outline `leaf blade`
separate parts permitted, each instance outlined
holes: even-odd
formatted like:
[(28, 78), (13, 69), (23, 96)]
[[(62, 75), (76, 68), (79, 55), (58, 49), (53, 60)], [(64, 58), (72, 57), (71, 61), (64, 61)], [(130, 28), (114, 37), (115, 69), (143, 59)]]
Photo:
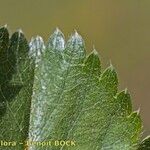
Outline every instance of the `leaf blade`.
[[(31, 144), (26, 148), (30, 150), (42, 150), (46, 149), (51, 150), (100, 150), (98, 149), (104, 150), (108, 149), (115, 150), (134, 150), (138, 149), (149, 148), (149, 138), (138, 145), (142, 126), (140, 117), (138, 112), (133, 112), (130, 95), (126, 89), (118, 93), (118, 79), (117, 74), (113, 66), (111, 65), (103, 71), (101, 68), (101, 62), (97, 52), (94, 49), (87, 57), (86, 55), (84, 42), (81, 36), (76, 31), (69, 39), (66, 43), (62, 32), (58, 29), (51, 35), (48, 42), (45, 47), (43, 39), (38, 36), (34, 39), (33, 37), (29, 45), (22, 31), (15, 32), (9, 40), (9, 32), (5, 26), (0, 29), (0, 76), (0, 120), (1, 118), (0, 127), (0, 138), (8, 140), (13, 140), (18, 142), (27, 140), (40, 142), (50, 140), (53, 142), (56, 140), (74, 140), (77, 145), (68, 147), (67, 145), (61, 146), (52, 145), (48, 147), (43, 147), (37, 144)], [(23, 150), (27, 145), (23, 144), (16, 147), (19, 150)], [(13, 149), (15, 147), (9, 147), (9, 149)]]
[[(17, 144), (15, 148), (19, 150), (25, 149), (24, 148), (24, 144), (19, 144), (19, 142), (23, 142), (26, 140), (28, 132), (29, 120), (31, 93), (32, 82), (31, 77), (33, 80), (33, 74), (30, 74), (32, 69), (30, 67), (30, 62), (28, 58), (28, 43), (25, 38), (23, 33), (20, 31), (13, 33), (9, 42), (10, 44), (7, 43), (7, 47), (4, 51), (4, 54), (8, 57), (5, 61), (8, 66), (8, 70), (4, 81), (6, 82), (1, 82), (1, 91), (0, 95), (2, 96), (1, 99), (5, 105), (5, 112), (3, 109), (3, 116), (1, 117), (0, 130), (0, 136), (1, 140), (8, 141), (13, 141)], [(8, 147), (4, 147), (2, 148), (11, 149), (15, 149), (13, 148), (15, 147), (12, 146)], [(6, 67), (6, 65), (3, 66)]]

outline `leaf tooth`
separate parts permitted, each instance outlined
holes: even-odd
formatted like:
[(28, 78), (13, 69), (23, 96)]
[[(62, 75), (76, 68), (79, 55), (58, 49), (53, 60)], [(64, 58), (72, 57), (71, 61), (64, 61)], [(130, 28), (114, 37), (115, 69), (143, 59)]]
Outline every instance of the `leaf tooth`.
[(145, 140), (149, 140), (150, 143), (150, 135), (148, 136), (147, 137), (142, 140), (144, 141)]
[(133, 146), (139, 139), (140, 134), (142, 129), (142, 123), (141, 118), (138, 112), (135, 111), (133, 112), (128, 116), (126, 117), (124, 121), (120, 123), (120, 127), (122, 127), (122, 130), (123, 132), (126, 136), (127, 137), (131, 139), (132, 143)]
[(7, 29), (8, 27), (6, 23), (5, 25), (1, 26), (0, 25), (0, 29), (3, 28)]
[(17, 31), (19, 35), (24, 34), (21, 28), (17, 30)]
[(1, 27), (0, 28), (0, 47), (1, 51), (3, 51), (7, 49), (9, 41), (9, 33), (6, 25), (5, 25)]
[(20, 44), (23, 44), (22, 41), (26, 40), (23, 32), (21, 29), (18, 29), (17, 31), (13, 33), (10, 40), (10, 48), (11, 46), (14, 47), (16, 46), (17, 48), (16, 50), (18, 50), (19, 47), (17, 46), (20, 46)]
[(27, 75), (26, 72), (28, 71), (29, 63), (28, 65), (29, 61), (28, 53), (29, 51), (29, 47), (27, 39), (25, 37), (24, 32), (23, 34), (22, 30), (17, 30), (16, 32), (12, 34), (10, 41), (10, 45), (8, 51), (9, 51), (8, 55), (10, 62), (11, 65), (13, 70), (11, 70), (15, 72), (16, 73), (11, 75), (13, 75), (13, 80), (10, 82), (20, 82), (20, 81), (24, 83), (27, 79)]
[(65, 51), (67, 55), (71, 58), (72, 61), (74, 61), (74, 63), (78, 63), (78, 60), (82, 60), (82, 62), (84, 58), (85, 60), (85, 54), (86, 56), (85, 50), (85, 46), (84, 41), (81, 36), (81, 35), (78, 34), (76, 30), (74, 34), (70, 36), (69, 40), (67, 42)]
[(72, 35), (70, 37), (67, 43), (68, 47), (72, 48), (73, 50), (77, 50), (81, 48), (82, 47), (84, 47), (84, 42), (81, 36), (81, 34), (80, 36), (76, 30), (75, 29), (75, 33)]
[(9, 26), (6, 24), (3, 26), (6, 28)]
[(9, 52), (14, 53), (15, 53), (16, 57), (18, 61), (24, 61), (24, 59), (28, 56), (29, 48), (28, 42), (23, 32), (21, 31), (23, 30), (18, 29), (20, 30), (18, 30), (14, 33), (13, 34), (11, 37), (10, 42)]
[(125, 94), (129, 93), (127, 88), (125, 88), (124, 92)]
[(50, 49), (54, 50), (63, 51), (65, 48), (65, 42), (63, 33), (57, 28), (56, 29), (52, 35), (50, 37), (48, 41), (47, 47)]
[(111, 94), (115, 95), (117, 93), (118, 85), (118, 79), (117, 74), (113, 66), (114, 65), (111, 65), (107, 68), (106, 69), (101, 75), (100, 78), (100, 82), (104, 87), (104, 89), (109, 91)]
[(127, 116), (131, 114), (132, 110), (131, 96), (130, 95), (128, 91), (127, 90), (126, 88), (125, 90), (124, 90), (117, 94), (116, 98), (118, 106), (117, 109), (121, 111), (119, 112), (122, 113), (118, 115), (123, 115)]
[[(14, 40), (14, 42), (16, 42), (16, 44), (20, 45), (19, 44), (22, 44), (21, 42), (25, 40), (25, 41), (28, 41), (26, 39), (23, 31), (22, 31), (22, 29), (17, 29), (17, 31), (12, 34), (12, 36), (11, 36), (11, 40)], [(16, 41), (15, 40), (16, 40)]]
[(136, 112), (138, 113), (136, 114), (140, 114), (140, 106)]
[(99, 54), (95, 48), (94, 47), (92, 53), (96, 56), (100, 55)]
[(11, 39), (15, 37), (19, 39), (24, 38), (25, 38), (24, 34), (22, 30), (23, 29), (17, 29), (17, 31), (12, 34)]
[(42, 37), (38, 36), (35, 38), (32, 37), (32, 38), (29, 44), (30, 49), (29, 52), (29, 56), (32, 57), (32, 56), (36, 58), (37, 57), (42, 56), (40, 55), (44, 52), (45, 48), (45, 45)]
[(133, 129), (135, 133), (135, 134), (139, 134), (141, 132), (142, 126), (142, 121), (140, 116), (139, 111), (135, 111), (131, 113), (128, 117), (128, 122), (132, 124)]
[(7, 27), (7, 25), (3, 25), (5, 26), (1, 26), (0, 29), (0, 45), (2, 42), (1, 41), (7, 40), (8, 42), (9, 37), (9, 33)]
[[(139, 110), (135, 111), (134, 111), (127, 117), (132, 119), (131, 120), (131, 121), (140, 121), (141, 123), (141, 118), (139, 112)], [(134, 120), (134, 119), (135, 119), (136, 120)]]
[[(138, 142), (142, 127), (141, 119), (139, 114), (136, 112), (132, 112), (129, 116), (121, 118), (119, 118), (109, 126), (112, 128), (109, 128), (107, 135), (106, 140), (110, 140), (108, 141), (109, 142), (105, 141), (107, 147), (107, 143), (109, 146), (112, 142), (112, 145), (114, 145), (114, 143), (117, 145), (115, 142), (117, 141), (121, 141), (119, 142), (123, 143), (123, 147), (125, 145), (129, 147), (129, 148), (133, 148), (133, 145), (135, 148), (135, 144)], [(112, 134), (112, 133), (114, 133), (113, 137)], [(112, 137), (114, 138), (111, 138)]]
[(148, 136), (144, 139), (143, 140), (140, 145), (138, 149), (139, 150), (150, 150), (150, 136)]
[(97, 76), (100, 76), (101, 72), (101, 63), (99, 57), (98, 52), (94, 49), (87, 57), (85, 60), (84, 65), (85, 63), (85, 70), (92, 73), (93, 74)]

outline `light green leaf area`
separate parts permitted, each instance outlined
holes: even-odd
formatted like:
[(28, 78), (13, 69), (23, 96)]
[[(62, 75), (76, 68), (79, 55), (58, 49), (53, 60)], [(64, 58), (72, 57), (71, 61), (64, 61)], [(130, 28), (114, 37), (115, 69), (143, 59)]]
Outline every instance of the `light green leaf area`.
[[(0, 140), (18, 141), (17, 143), (23, 142), (15, 147), (3, 147), (3, 149), (14, 150), (12, 149), (21, 150), (51, 150), (139, 150), (149, 150), (149, 141), (145, 141), (140, 144), (140, 140), (142, 128), (142, 123), (138, 112), (133, 112), (130, 95), (128, 90), (118, 91), (118, 81), (117, 74), (113, 66), (111, 65), (103, 71), (101, 68), (101, 64), (98, 53), (95, 49), (87, 56), (86, 54), (84, 41), (80, 35), (76, 32), (69, 39), (65, 44), (64, 35), (57, 29), (50, 37), (47, 43), (45, 45), (41, 37), (32, 38), (31, 42), (28, 44), (21, 30), (13, 34), (11, 39), (5, 26), (0, 29), (0, 104)], [(69, 145), (56, 145), (56, 141), (71, 141), (75, 144)], [(51, 145), (43, 145), (39, 143), (51, 141)], [(24, 144), (25, 140), (35, 142), (28, 145)]]

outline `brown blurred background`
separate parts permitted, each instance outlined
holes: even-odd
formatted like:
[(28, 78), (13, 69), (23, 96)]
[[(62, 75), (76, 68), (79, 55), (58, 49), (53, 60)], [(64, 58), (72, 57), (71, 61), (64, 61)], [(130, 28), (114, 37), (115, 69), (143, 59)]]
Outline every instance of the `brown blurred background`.
[(144, 127), (144, 135), (150, 134), (150, 64), (150, 0), (80, 0), (4, 0), (0, 0), (0, 25), (8, 24), (11, 31), (12, 32), (21, 27), (29, 41), (32, 36), (41, 35), (46, 40), (56, 27), (60, 27), (67, 38), (76, 28), (85, 40), (86, 44), (87, 50), (91, 51), (94, 44), (98, 52), (99, 50), (103, 63), (104, 68), (109, 65), (110, 60), (117, 70), (119, 75), (120, 89), (128, 88), (132, 96), (135, 110), (139, 109), (142, 116)]

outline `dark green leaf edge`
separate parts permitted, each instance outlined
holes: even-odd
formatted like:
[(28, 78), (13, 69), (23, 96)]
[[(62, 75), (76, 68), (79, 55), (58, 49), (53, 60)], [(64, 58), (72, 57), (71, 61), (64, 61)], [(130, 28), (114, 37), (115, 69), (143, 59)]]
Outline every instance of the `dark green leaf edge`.
[(138, 150), (150, 150), (150, 136), (147, 137), (141, 142), (139, 147)]

